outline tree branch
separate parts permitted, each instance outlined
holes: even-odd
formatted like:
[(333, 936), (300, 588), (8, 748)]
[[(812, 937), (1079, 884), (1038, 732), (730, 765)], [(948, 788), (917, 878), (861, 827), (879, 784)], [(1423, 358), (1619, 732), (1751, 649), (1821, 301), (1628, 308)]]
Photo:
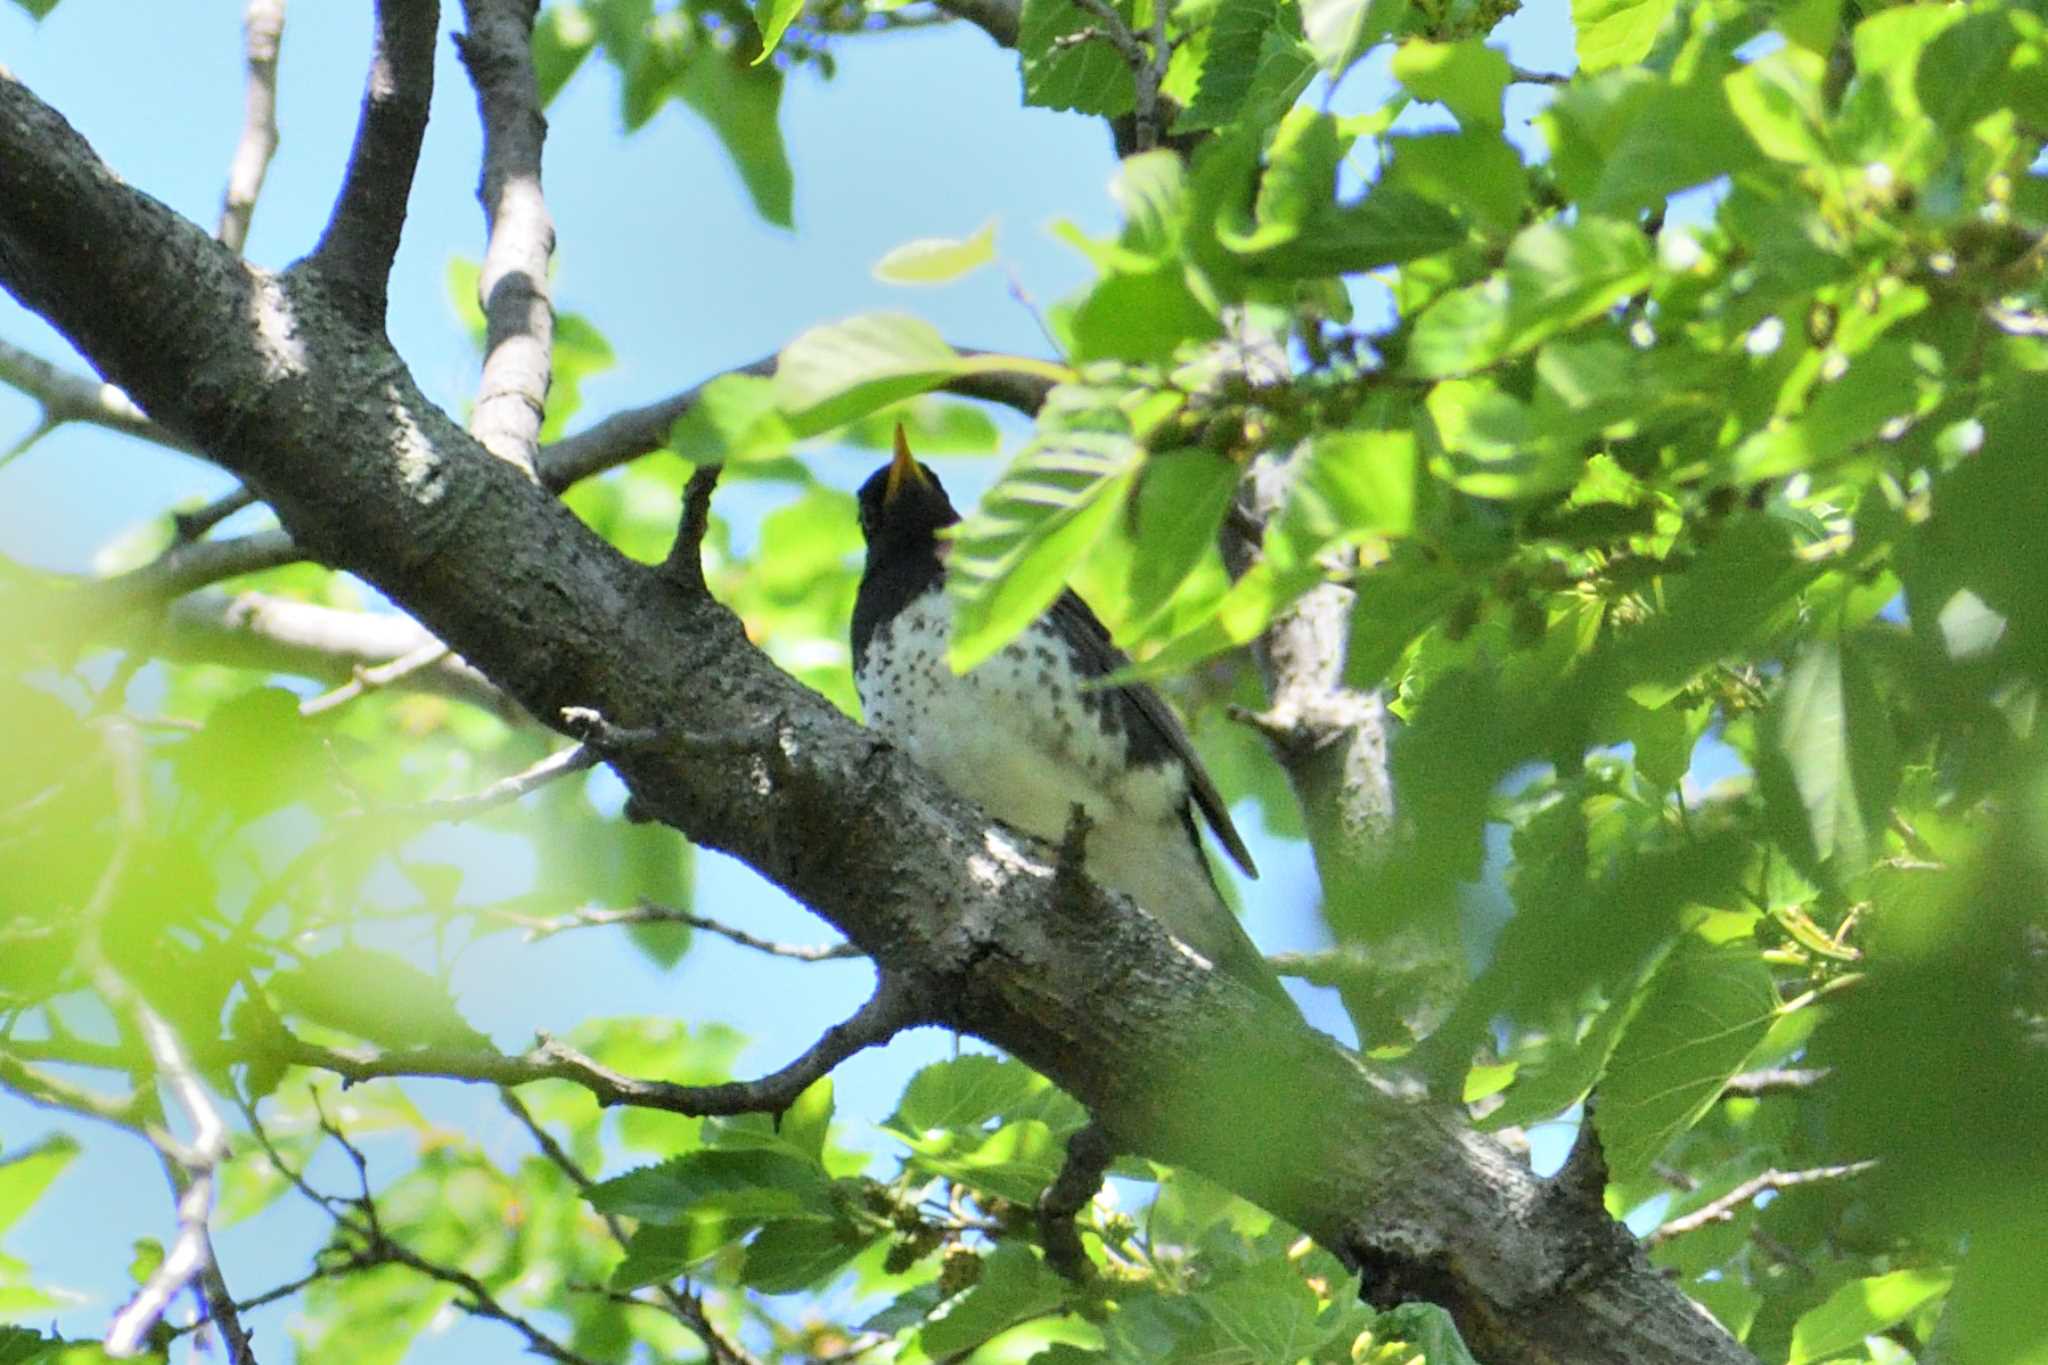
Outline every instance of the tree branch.
[(244, 248), (253, 212), (279, 139), (276, 117), (278, 59), (285, 20), (285, 0), (249, 0), (244, 13), (246, 69), (244, 125), (231, 161), (216, 237), (231, 250), (240, 253)]
[[(582, 707), (652, 738), (605, 752), (642, 811), (750, 864), (824, 917), (892, 974), (917, 982), (934, 1021), (991, 1041), (1061, 1085), (1136, 1154), (1189, 1167), (1274, 1211), (1362, 1270), (1374, 1302), (1425, 1296), (1452, 1312), (1475, 1355), (1493, 1365), (1631, 1365), (1649, 1359), (1732, 1365), (1752, 1359), (1630, 1246), (1587, 1263), (1615, 1227), (1555, 1199), (1501, 1144), (1473, 1131), (1458, 1105), (1438, 1105), (1305, 1027), (1290, 1010), (1185, 955), (1149, 916), (1113, 894), (1089, 917), (1060, 914), (1050, 851), (1005, 829), (771, 664), (725, 607), (620, 554), (425, 400), (381, 336), (299, 271), (273, 281), (216, 258), (221, 248), (106, 172), (80, 138), (17, 84), (0, 76), (0, 280), (76, 339), (105, 374), (252, 483), (306, 551), (371, 581), (540, 717)], [(309, 1051), (283, 1057), (368, 1078), (456, 1058)], [(609, 1079), (560, 1055), (493, 1060), (481, 1080)], [(688, 698), (689, 731), (673, 728), (679, 698)]]
[(755, 1080), (695, 1086), (635, 1078), (619, 1073), (557, 1040), (543, 1036), (532, 1050), (517, 1056), (455, 1048), (431, 1047), (393, 1051), (331, 1048), (287, 1034), (258, 1044), (261, 1054), (277, 1061), (334, 1072), (351, 1083), (390, 1077), (427, 1077), (510, 1087), (542, 1080), (564, 1080), (587, 1089), (600, 1105), (648, 1108), (696, 1117), (748, 1113), (778, 1113), (788, 1108), (804, 1090), (853, 1054), (886, 1041), (904, 1029), (926, 1021), (926, 1006), (902, 979), (885, 974), (872, 997), (851, 1018), (828, 1029), (813, 1046), (780, 1070)]
[(646, 903), (628, 908), (612, 909), (588, 907), (550, 919), (503, 913), (500, 917), (525, 929), (525, 941), (538, 941), (575, 928), (644, 924), (679, 924), (720, 936), (740, 946), (772, 956), (807, 962), (854, 959), (864, 955), (850, 943), (816, 944), (790, 944), (764, 939), (716, 919), (667, 906)]
[(1725, 1194), (1689, 1213), (1665, 1222), (1646, 1236), (1645, 1244), (1656, 1247), (1685, 1234), (1713, 1224), (1730, 1221), (1742, 1207), (1765, 1192), (1780, 1191), (1808, 1184), (1856, 1177), (1875, 1168), (1878, 1162), (1868, 1160), (1787, 1172), (1772, 1168), (1730, 1190)]
[(390, 266), (396, 252), (429, 111), (439, 0), (377, 0), (373, 50), (354, 144), (334, 210), (308, 264), (322, 275), (366, 325), (382, 327)]
[(463, 0), (468, 32), (457, 36), (457, 47), (476, 91), (484, 137), (483, 165), (478, 192), (489, 230), (479, 284), (480, 300), (486, 320), (485, 360), (469, 428), (485, 448), (532, 475), (550, 380), (553, 317), (548, 276), (555, 235), (541, 187), (542, 152), (546, 131), (532, 58), (532, 28), (538, 0)]
[(191, 454), (200, 454), (191, 443), (157, 425), (119, 388), (90, 376), (73, 374), (50, 362), (0, 340), (0, 381), (35, 400), (41, 410), (38, 435), (71, 421), (94, 425)]
[(1000, 47), (1008, 49), (1016, 47), (1020, 26), (1021, 0), (934, 0), (938, 9), (982, 29)]

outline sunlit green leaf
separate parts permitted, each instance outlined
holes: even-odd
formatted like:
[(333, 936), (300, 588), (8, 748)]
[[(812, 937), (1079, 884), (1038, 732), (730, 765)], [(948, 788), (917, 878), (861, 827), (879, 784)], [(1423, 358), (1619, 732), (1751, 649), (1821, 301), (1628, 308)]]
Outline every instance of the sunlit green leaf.
[(55, 1134), (31, 1147), (0, 1153), (0, 1234), (4, 1232), (25, 1214), (79, 1153), (78, 1143), (67, 1134)]
[(1005, 1242), (987, 1259), (979, 1281), (949, 1306), (945, 1314), (926, 1325), (919, 1339), (924, 1351), (936, 1359), (963, 1353), (1022, 1321), (1052, 1310), (1064, 1301), (1067, 1284), (1028, 1248), (1016, 1242)]
[[(1115, 115), (1129, 112), (1134, 103), (1134, 86), (1130, 69), (1107, 40), (1062, 41), (1099, 22), (1083, 8), (1066, 0), (1024, 0), (1020, 13), (1017, 45), (1022, 71), (1025, 104), (1092, 114)], [(1132, 0), (1123, 0), (1118, 10), (1127, 25), (1133, 20)]]
[(1475, 38), (1453, 43), (1439, 43), (1424, 39), (1410, 39), (1394, 53), (1392, 75), (1419, 99), (1441, 102), (1448, 107), (1466, 130), (1501, 128), (1502, 120), (1501, 97), (1512, 75), (1506, 56)]
[(1450, 293), (1417, 319), (1407, 360), (1413, 373), (1442, 377), (1481, 368), (1599, 314), (1648, 281), (1650, 250), (1641, 232), (1632, 225), (1605, 219), (1587, 219), (1574, 224), (1544, 223), (1523, 231), (1510, 248), (1504, 271), (1483, 283)]
[(1860, 1344), (1863, 1338), (1885, 1330), (1939, 1295), (1946, 1293), (1954, 1275), (1946, 1268), (1916, 1268), (1855, 1280), (1841, 1286), (1820, 1305), (1801, 1316), (1794, 1328), (1788, 1365), (1803, 1365), (1835, 1356)]
[(761, 33), (761, 50), (753, 59), (754, 66), (765, 62), (774, 52), (791, 22), (803, 13), (804, 0), (754, 0), (753, 10), (756, 23)]
[(1770, 974), (1753, 947), (1739, 943), (1711, 948), (1688, 936), (1655, 973), (1607, 1063), (1598, 1091), (1597, 1123), (1610, 1169), (1620, 1179), (1640, 1173), (1713, 1104), (1728, 1079), (1739, 1071), (1770, 1027), (1778, 1001)]
[(1572, 12), (1580, 70), (1590, 73), (1641, 62), (1676, 7), (1676, 0), (1573, 0)]
[(273, 974), (266, 985), (282, 1007), (313, 1021), (394, 1048), (434, 1045), (489, 1049), (489, 1040), (464, 1021), (444, 983), (402, 958), (371, 948), (343, 946), (309, 958), (295, 968)]
[(991, 219), (966, 239), (919, 238), (892, 249), (873, 267), (876, 278), (893, 284), (935, 284), (948, 283), (995, 259), (995, 220)]

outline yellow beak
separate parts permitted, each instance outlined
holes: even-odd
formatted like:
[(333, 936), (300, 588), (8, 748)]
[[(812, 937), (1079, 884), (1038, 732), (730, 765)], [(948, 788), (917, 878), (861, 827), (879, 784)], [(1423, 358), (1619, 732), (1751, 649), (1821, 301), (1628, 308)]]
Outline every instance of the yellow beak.
[(899, 422), (895, 427), (894, 440), (894, 456), (887, 475), (884, 487), (884, 503), (893, 503), (908, 482), (923, 487), (929, 482), (908, 446), (903, 425)]

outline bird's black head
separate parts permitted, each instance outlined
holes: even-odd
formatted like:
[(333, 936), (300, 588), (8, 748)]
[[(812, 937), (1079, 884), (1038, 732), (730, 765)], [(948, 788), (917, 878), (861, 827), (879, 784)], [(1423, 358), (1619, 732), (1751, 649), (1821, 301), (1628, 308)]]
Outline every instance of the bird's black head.
[(961, 520), (936, 476), (911, 455), (900, 423), (895, 432), (895, 454), (891, 463), (876, 471), (862, 486), (858, 494), (860, 528), (869, 547), (870, 556), (934, 544), (937, 531)]

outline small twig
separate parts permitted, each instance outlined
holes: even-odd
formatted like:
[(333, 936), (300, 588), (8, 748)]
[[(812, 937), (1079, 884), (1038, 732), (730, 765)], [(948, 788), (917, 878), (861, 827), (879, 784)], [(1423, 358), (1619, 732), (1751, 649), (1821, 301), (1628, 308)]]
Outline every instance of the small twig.
[(1516, 83), (1547, 85), (1554, 86), (1568, 84), (1571, 78), (1566, 74), (1533, 70), (1516, 65), (1510, 65), (1511, 80)]
[(368, 813), (379, 819), (420, 819), (438, 821), (462, 821), (481, 813), (516, 801), (561, 777), (591, 768), (601, 761), (601, 756), (587, 744), (576, 744), (556, 751), (520, 772), (499, 780), (467, 796), (425, 801), (402, 807)]
[(222, 521), (257, 502), (257, 498), (246, 486), (239, 486), (230, 492), (201, 507), (188, 512), (175, 512), (171, 514), (175, 543), (182, 544), (198, 540)]
[(197, 541), (175, 544), (149, 563), (122, 574), (88, 584), (77, 596), (85, 614), (111, 617), (135, 609), (153, 607), (213, 583), (296, 562), (307, 557), (286, 532), (272, 528), (228, 540)]
[(669, 580), (689, 589), (702, 590), (705, 586), (702, 558), (702, 545), (709, 528), (710, 502), (723, 470), (720, 464), (701, 465), (693, 471), (684, 490), (677, 532), (662, 570)]
[(1740, 1208), (1763, 1193), (1784, 1190), (1804, 1185), (1854, 1177), (1876, 1168), (1876, 1160), (1865, 1161), (1786, 1172), (1772, 1168), (1743, 1183), (1698, 1209), (1664, 1223), (1644, 1238), (1645, 1245), (1653, 1248), (1675, 1238), (1712, 1224), (1730, 1221)]
[(851, 943), (804, 945), (768, 940), (708, 917), (660, 904), (646, 903), (623, 909), (588, 907), (550, 919), (505, 914), (500, 917), (525, 929), (525, 942), (535, 942), (575, 928), (641, 924), (679, 924), (718, 935), (740, 946), (772, 956), (807, 962), (850, 959), (865, 955)]
[(1159, 86), (1170, 51), (1165, 41), (1163, 0), (1154, 0), (1153, 48), (1150, 54), (1110, 0), (1072, 0), (1075, 4), (1100, 20), (1100, 35), (1108, 41), (1132, 72), (1134, 85), (1133, 128), (1133, 150), (1141, 152), (1157, 147), (1160, 132), (1157, 108)]
[(242, 253), (256, 203), (279, 140), (276, 118), (278, 58), (285, 19), (285, 0), (249, 0), (244, 17), (246, 69), (244, 125), (231, 162), (216, 238), (237, 254)]
[(1069, 1138), (1061, 1171), (1040, 1197), (1037, 1212), (1038, 1229), (1048, 1264), (1069, 1281), (1083, 1284), (1094, 1274), (1094, 1266), (1085, 1254), (1076, 1220), (1100, 1190), (1116, 1152), (1107, 1132), (1092, 1121)]
[(301, 716), (311, 717), (340, 706), (368, 692), (386, 687), (419, 671), (439, 664), (450, 652), (448, 645), (432, 639), (393, 661), (371, 667), (355, 667), (350, 681), (301, 703), (298, 710)]
[(398, 1051), (346, 1050), (315, 1044), (288, 1034), (261, 1046), (268, 1055), (291, 1064), (330, 1071), (353, 1083), (388, 1077), (430, 1077), (511, 1087), (541, 1080), (565, 1080), (588, 1090), (601, 1106), (643, 1107), (692, 1116), (782, 1112), (807, 1088), (847, 1058), (925, 1020), (927, 1011), (914, 990), (891, 974), (884, 974), (873, 996), (851, 1018), (828, 1029), (811, 1048), (782, 1069), (756, 1080), (694, 1086), (632, 1078), (609, 1068), (557, 1040), (542, 1034), (534, 1048), (518, 1056), (456, 1048), (430, 1047)]

